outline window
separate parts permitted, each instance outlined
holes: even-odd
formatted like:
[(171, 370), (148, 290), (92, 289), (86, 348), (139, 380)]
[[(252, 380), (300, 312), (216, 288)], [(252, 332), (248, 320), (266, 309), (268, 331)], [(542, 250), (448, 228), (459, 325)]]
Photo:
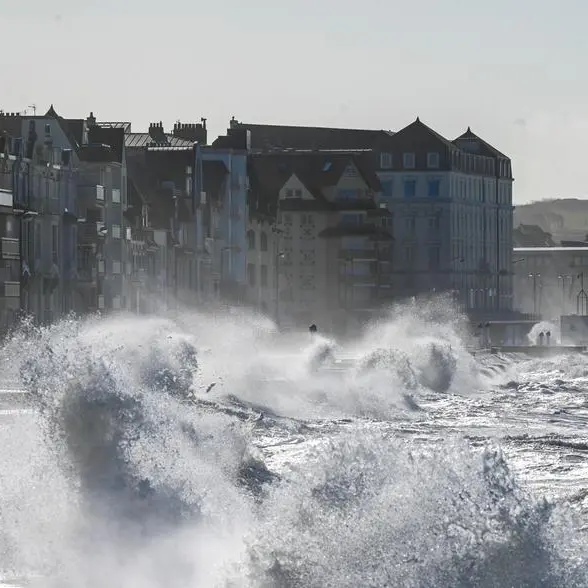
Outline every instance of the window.
[(436, 169), (439, 168), (439, 153), (437, 152), (429, 152), (427, 155), (427, 167), (432, 169)]
[(382, 192), (385, 196), (389, 197), (393, 196), (393, 185), (394, 183), (392, 179), (388, 179), (390, 180), (385, 180), (381, 181), (382, 188)]
[(394, 221), (394, 217), (391, 213), (390, 216), (385, 216), (381, 218), (381, 226), (384, 228), (393, 228)]
[(440, 193), (440, 180), (438, 179), (428, 180), (428, 197), (431, 198), (438, 198)]
[(261, 269), (260, 267), (261, 273), (260, 272), (261, 285), (263, 287), (267, 287), (268, 283), (268, 269), (266, 265), (261, 265)]
[(403, 156), (403, 167), (406, 169), (414, 169), (415, 167), (415, 154), (413, 153), (404, 153)]
[(251, 263), (247, 264), (247, 273), (248, 283), (251, 287), (255, 286), (256, 280), (255, 269), (255, 265)]
[(104, 201), (104, 186), (100, 185), (97, 185), (96, 188), (96, 199), (100, 201)]
[(414, 198), (416, 194), (416, 180), (405, 180), (404, 183), (404, 197), (407, 198)]
[(342, 250), (360, 250), (366, 248), (366, 239), (363, 237), (342, 237), (340, 242)]
[(392, 168), (393, 158), (391, 153), (381, 153), (380, 156), (380, 167), (383, 169), (390, 169)]
[(113, 189), (112, 192), (112, 202), (115, 203), (120, 203), (121, 201), (121, 194), (120, 189)]
[(301, 215), (300, 224), (301, 228), (304, 227), (314, 227), (314, 219), (313, 214), (303, 214)]
[(248, 250), (255, 250), (255, 240), (256, 242), (255, 236), (255, 232), (251, 229), (247, 231)]
[(414, 216), (410, 216), (405, 218), (405, 225), (408, 232), (414, 232), (416, 225), (416, 220)]
[(356, 199), (358, 196), (358, 191), (355, 189), (341, 189), (343, 190), (339, 190), (337, 195), (337, 199), (341, 201), (346, 201)]
[(436, 213), (433, 217), (429, 218), (429, 228), (434, 230), (438, 230), (440, 229), (441, 219), (441, 213)]
[(361, 225), (363, 221), (363, 215), (360, 213), (341, 213), (340, 220), (341, 224), (348, 225)]
[(59, 235), (58, 231), (59, 229), (58, 225), (52, 225), (52, 257), (53, 263), (58, 263), (59, 255)]
[(121, 308), (121, 299), (120, 295), (115, 295), (112, 300), (112, 308), (115, 310), (120, 310)]
[(121, 229), (120, 225), (112, 225), (112, 237), (116, 239), (120, 239), (121, 237)]
[(112, 263), (112, 274), (117, 275), (121, 274), (121, 262), (119, 261), (114, 260)]
[(268, 249), (268, 240), (267, 235), (265, 232), (261, 232), (260, 235), (260, 247), (261, 251), (267, 251)]
[(287, 188), (285, 197), (288, 198), (293, 198), (294, 196), (294, 191), (292, 189), (288, 189)]
[(414, 259), (414, 247), (412, 246), (406, 246), (404, 250), (405, 256), (405, 262), (408, 264), (413, 263)]
[(294, 192), (294, 196), (297, 198), (302, 198), (302, 190), (300, 189), (295, 189)]
[(429, 258), (429, 269), (438, 269), (440, 265), (440, 250), (439, 246), (433, 246), (429, 248), (428, 256)]

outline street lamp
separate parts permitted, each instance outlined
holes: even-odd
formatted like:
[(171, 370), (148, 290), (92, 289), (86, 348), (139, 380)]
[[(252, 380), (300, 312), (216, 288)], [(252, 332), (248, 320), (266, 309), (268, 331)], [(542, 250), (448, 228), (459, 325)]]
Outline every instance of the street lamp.
[(574, 278), (570, 275), (558, 275), (558, 280), (562, 281), (561, 282), (562, 294), (561, 311), (562, 315), (566, 315), (566, 297), (565, 292), (566, 282), (569, 278), (571, 280)]
[[(220, 277), (221, 283), (225, 281), (223, 277), (226, 274), (229, 281), (232, 271), (232, 264), (225, 264), (224, 262), (225, 256), (224, 254), (228, 252), (239, 252), (241, 248), (237, 245), (231, 245), (227, 246), (223, 246), (220, 250)], [(227, 266), (227, 272), (224, 272), (225, 265)], [(229, 256), (229, 262), (231, 259)]]
[(584, 289), (584, 271), (577, 275), (580, 280), (580, 284), (581, 288), (577, 295), (577, 314), (580, 314), (580, 307), (582, 310), (582, 316), (584, 316), (586, 312), (588, 304), (588, 297)]
[(275, 311), (276, 323), (279, 327), (280, 320), (279, 313), (279, 286), (280, 264), (280, 259), (282, 259), (286, 256), (284, 251), (279, 251), (276, 253), (275, 264)]
[(279, 325), (279, 283), (280, 261), (285, 255), (285, 251), (280, 249), (280, 237), (284, 234), (284, 230), (275, 225), (271, 227), (271, 232), (276, 235), (276, 245), (275, 249), (276, 251), (274, 268), (275, 266), (275, 278), (274, 282), (275, 292), (275, 316), (276, 324)]
[(38, 215), (38, 212), (30, 210), (20, 209), (14, 209), (13, 212), (14, 216), (19, 219), (19, 303), (20, 311), (28, 312), (28, 299), (24, 295), (23, 281), (25, 266), (23, 255), (24, 244), (23, 231), (24, 222), (30, 220)]
[(537, 287), (537, 279), (541, 277), (541, 273), (530, 273), (529, 276), (533, 281), (533, 312), (535, 319), (538, 314), (538, 310)]

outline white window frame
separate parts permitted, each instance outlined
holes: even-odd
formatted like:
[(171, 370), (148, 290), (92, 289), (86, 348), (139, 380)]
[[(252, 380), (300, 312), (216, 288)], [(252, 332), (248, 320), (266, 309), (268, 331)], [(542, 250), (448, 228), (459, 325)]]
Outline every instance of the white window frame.
[(119, 189), (114, 189), (113, 187), (112, 192), (112, 202), (115, 203), (120, 204), (121, 202), (121, 190)]
[(120, 239), (121, 237), (121, 226), (116, 224), (113, 224), (111, 230), (112, 228), (112, 237), (115, 239)]
[(380, 168), (385, 169), (391, 169), (393, 165), (393, 155), (390, 153), (381, 152), (383, 153), (380, 153)]
[(438, 169), (440, 166), (440, 156), (439, 152), (428, 152), (427, 155), (427, 167), (430, 169)]
[(406, 169), (414, 169), (416, 166), (416, 160), (415, 153), (413, 152), (406, 152), (404, 153), (403, 154), (403, 167)]
[(121, 262), (117, 260), (113, 260), (112, 263), (112, 274), (115, 275), (120, 275), (122, 271)]

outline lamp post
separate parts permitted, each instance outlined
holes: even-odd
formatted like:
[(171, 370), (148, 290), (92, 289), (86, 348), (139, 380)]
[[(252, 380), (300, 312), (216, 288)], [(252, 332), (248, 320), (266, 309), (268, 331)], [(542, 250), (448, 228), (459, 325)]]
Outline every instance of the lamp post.
[(227, 271), (226, 273), (230, 276), (232, 268), (232, 264), (227, 264), (224, 263), (224, 254), (228, 252), (239, 252), (241, 248), (237, 245), (228, 245), (230, 246), (225, 246), (220, 249), (220, 277), (221, 285), (224, 281), (223, 276), (225, 272), (223, 272), (225, 265), (227, 265)]
[(279, 327), (280, 322), (280, 318), (279, 313), (280, 310), (279, 305), (279, 287), (280, 265), (280, 259), (283, 259), (285, 255), (285, 251), (277, 251), (275, 258), (275, 317), (276, 323)]
[[(577, 295), (577, 314), (584, 316), (586, 312), (588, 304), (588, 297), (584, 289), (584, 272), (582, 272), (577, 276), (580, 280), (580, 290)], [(582, 312), (580, 314), (580, 308)]]
[(538, 310), (537, 287), (537, 279), (541, 278), (541, 273), (530, 273), (529, 276), (533, 281), (533, 314), (535, 319), (538, 315)]
[(558, 275), (558, 279), (561, 283), (561, 287), (562, 291), (561, 292), (562, 296), (561, 307), (561, 311), (562, 315), (566, 315), (566, 297), (565, 293), (566, 283), (568, 279), (572, 279), (572, 275)]
[(280, 263), (280, 259), (283, 259), (285, 255), (284, 251), (280, 249), (280, 238), (285, 232), (275, 224), (270, 230), (276, 235), (275, 250), (275, 262), (274, 266), (275, 270), (274, 286), (275, 290), (274, 294), (275, 298), (275, 317), (276, 323), (279, 327), (280, 319), (279, 314), (280, 310), (279, 305), (279, 283)]
[(19, 219), (19, 225), (18, 229), (19, 233), (18, 237), (19, 243), (19, 307), (21, 313), (28, 313), (28, 297), (25, 297), (24, 293), (23, 282), (25, 265), (23, 253), (24, 237), (23, 229), (25, 221), (28, 221), (37, 216), (38, 216), (38, 212), (24, 209), (14, 209), (13, 212), (14, 216)]

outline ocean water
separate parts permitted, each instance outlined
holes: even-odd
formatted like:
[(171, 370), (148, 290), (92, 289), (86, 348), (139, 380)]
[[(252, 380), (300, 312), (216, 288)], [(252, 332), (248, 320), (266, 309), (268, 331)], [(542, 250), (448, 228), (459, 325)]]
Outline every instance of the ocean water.
[(2, 387), (0, 391), (0, 564), (5, 583), (53, 588), (113, 588), (544, 587), (588, 587), (588, 358), (580, 356), (533, 360), (520, 356), (470, 355), (461, 319), (450, 310), (434, 305), (400, 308), (353, 340), (342, 342), (303, 333), (279, 334), (270, 321), (235, 311), (216, 317), (188, 313), (173, 318), (124, 316), (65, 321), (45, 329), (29, 327), (16, 334), (0, 351)]

